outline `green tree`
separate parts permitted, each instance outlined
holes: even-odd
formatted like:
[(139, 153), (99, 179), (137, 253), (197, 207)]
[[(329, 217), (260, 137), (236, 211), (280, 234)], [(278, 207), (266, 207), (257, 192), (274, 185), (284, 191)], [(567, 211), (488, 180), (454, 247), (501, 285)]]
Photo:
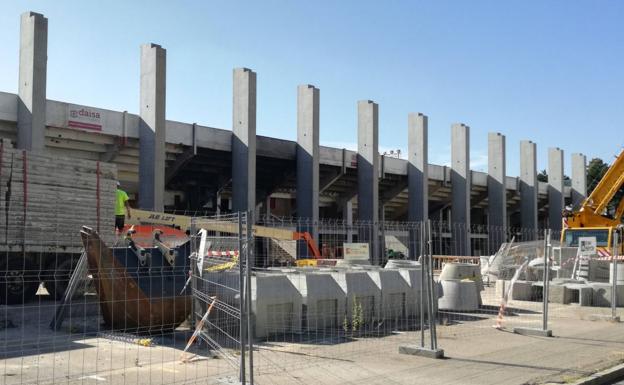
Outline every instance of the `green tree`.
[(587, 192), (589, 196), (596, 186), (604, 176), (610, 166), (601, 159), (599, 158), (592, 158), (588, 164), (587, 169)]
[[(600, 158), (594, 158), (588, 163), (587, 172), (587, 188), (588, 196), (592, 193), (595, 188), (602, 179), (607, 171), (610, 165), (606, 163)], [(621, 187), (619, 191), (616, 193), (611, 201), (608, 205), (607, 210), (610, 215), (613, 215), (618, 205), (624, 197), (624, 187)]]

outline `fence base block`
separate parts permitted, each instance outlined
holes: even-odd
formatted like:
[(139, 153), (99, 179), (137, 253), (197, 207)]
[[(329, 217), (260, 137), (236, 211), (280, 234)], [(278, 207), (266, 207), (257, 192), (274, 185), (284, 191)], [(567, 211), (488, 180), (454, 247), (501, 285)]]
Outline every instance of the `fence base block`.
[(620, 316), (605, 315), (599, 314), (588, 315), (587, 319), (591, 321), (605, 321), (618, 323), (621, 322)]
[(399, 347), (399, 354), (405, 354), (425, 357), (430, 358), (439, 359), (444, 358), (444, 349), (435, 349), (435, 350), (422, 347), (415, 345), (404, 345)]
[(552, 336), (552, 330), (549, 329), (547, 330), (536, 328), (519, 327), (512, 330), (516, 334), (531, 336), (553, 337)]

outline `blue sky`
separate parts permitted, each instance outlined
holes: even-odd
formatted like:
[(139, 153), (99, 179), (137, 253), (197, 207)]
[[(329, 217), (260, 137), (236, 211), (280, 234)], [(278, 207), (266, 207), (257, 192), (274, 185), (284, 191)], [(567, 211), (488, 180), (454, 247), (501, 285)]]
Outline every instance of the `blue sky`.
[(444, 165), (450, 158), (450, 125), (458, 121), (471, 126), (471, 153), (473, 169), (487, 170), (487, 132), (498, 131), (507, 135), (507, 166), (509, 175), (518, 175), (519, 140), (530, 139), (538, 143), (538, 166), (545, 169), (548, 147), (563, 147), (568, 171), (570, 153), (581, 152), (610, 161), (624, 145), (624, 92), (624, 27), (624, 2), (612, 1), (324, 1), (62, 1), (3, 0), (0, 10), (0, 91), (17, 92), (19, 15), (28, 9), (46, 14), (49, 20), (48, 98), (118, 110), (138, 111), (139, 91), (139, 46), (152, 41), (167, 48), (167, 118), (223, 128), (231, 128), (232, 68), (246, 66), (258, 72), (258, 134), (296, 139), (296, 86), (307, 82), (321, 89), (321, 144), (352, 148), (357, 141), (356, 100), (371, 99), (380, 104), (380, 149), (406, 148), (408, 112), (423, 112), (430, 117), (430, 162)]

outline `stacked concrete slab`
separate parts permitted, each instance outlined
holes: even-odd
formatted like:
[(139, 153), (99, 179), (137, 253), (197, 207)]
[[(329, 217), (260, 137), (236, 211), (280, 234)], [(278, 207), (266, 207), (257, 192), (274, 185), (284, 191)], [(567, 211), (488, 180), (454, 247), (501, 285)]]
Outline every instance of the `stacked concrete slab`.
[(43, 246), (49, 247), (59, 245), (81, 247), (79, 235), (82, 226), (89, 226), (101, 233), (105, 241), (111, 241), (114, 230), (114, 208), (117, 170), (113, 164), (84, 160), (79, 160), (47, 155), (37, 152), (12, 149), (9, 141), (0, 140), (0, 207), (2, 211), (0, 215), (0, 243), (4, 245)]

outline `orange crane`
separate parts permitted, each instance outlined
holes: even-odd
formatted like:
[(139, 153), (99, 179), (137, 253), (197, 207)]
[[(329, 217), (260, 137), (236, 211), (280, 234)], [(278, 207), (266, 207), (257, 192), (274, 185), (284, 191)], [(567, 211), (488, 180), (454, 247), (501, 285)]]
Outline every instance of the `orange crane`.
[[(300, 259), (296, 261), (297, 266), (317, 266), (317, 260), (323, 258), (317, 245), (312, 236), (309, 232), (294, 232), (288, 229), (257, 225), (253, 225), (252, 229), (254, 236), (285, 240), (305, 241), (312, 258)], [(191, 217), (182, 215), (168, 214), (143, 210), (131, 209), (131, 218), (126, 221), (131, 225), (133, 224), (140, 225), (163, 225), (173, 227), (183, 231), (190, 230), (191, 224)], [(238, 233), (238, 224), (215, 220), (197, 220), (195, 223), (196, 227), (201, 228), (211, 231), (231, 233), (235, 234)]]

